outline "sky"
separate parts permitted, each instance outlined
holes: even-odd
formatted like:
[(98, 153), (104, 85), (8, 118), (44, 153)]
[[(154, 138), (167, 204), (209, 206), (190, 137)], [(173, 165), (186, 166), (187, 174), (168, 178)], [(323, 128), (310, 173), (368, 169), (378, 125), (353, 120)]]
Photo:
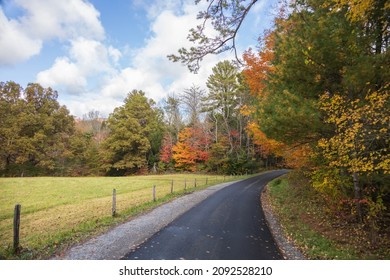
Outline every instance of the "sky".
[[(212, 68), (221, 60), (235, 58), (232, 52), (207, 56), (202, 62), (200, 71), (196, 74), (190, 73), (186, 66), (168, 60), (167, 55), (177, 53), (178, 48), (191, 46), (187, 39), (188, 31), (199, 23), (196, 18), (197, 13), (208, 5), (205, 0), (196, 5), (194, 0), (94, 0), (0, 0), (0, 82), (14, 81), (24, 87), (31, 82), (35, 82), (58, 91), (58, 102), (67, 107), (72, 115), (80, 117), (92, 110), (99, 111), (103, 117), (107, 117), (116, 107), (121, 106), (128, 93), (135, 89), (144, 91), (148, 97), (159, 103), (169, 94), (178, 95), (193, 85), (206, 89), (206, 82)], [(259, 0), (249, 13), (237, 37), (237, 43), (240, 54), (249, 47), (256, 48), (258, 37), (271, 26), (273, 18), (277, 11), (276, 0)]]

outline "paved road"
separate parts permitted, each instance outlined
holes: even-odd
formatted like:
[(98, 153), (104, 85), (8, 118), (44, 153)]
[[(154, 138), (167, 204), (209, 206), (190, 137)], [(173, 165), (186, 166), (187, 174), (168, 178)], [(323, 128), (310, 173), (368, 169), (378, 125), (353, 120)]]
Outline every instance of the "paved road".
[(265, 185), (271, 180), (287, 172), (283, 170), (266, 173), (231, 185), (217, 192), (175, 220), (133, 251), (127, 254), (123, 259), (166, 259), (170, 260), (177, 259), (200, 259), (205, 260), (216, 259), (220, 260), (227, 259), (242, 259), (246, 260), (261, 259), (282, 259), (280, 254), (265, 221), (264, 215), (260, 205), (260, 194)]

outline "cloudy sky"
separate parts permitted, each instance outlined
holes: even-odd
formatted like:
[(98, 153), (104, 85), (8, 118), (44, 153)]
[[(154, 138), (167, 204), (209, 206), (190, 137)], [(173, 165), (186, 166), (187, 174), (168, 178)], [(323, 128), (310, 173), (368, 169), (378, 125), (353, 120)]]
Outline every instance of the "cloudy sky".
[[(168, 60), (167, 55), (174, 53), (181, 47), (190, 46), (186, 39), (189, 29), (197, 25), (196, 15), (200, 9), (204, 8), (205, 3), (195, 5), (193, 0), (60, 0), (0, 0), (0, 81), (15, 81), (24, 87), (30, 82), (37, 82), (46, 87), (51, 87), (59, 92), (59, 102), (67, 107), (73, 115), (80, 117), (91, 110), (97, 110), (105, 117), (116, 107), (122, 105), (126, 94), (134, 89), (143, 90), (148, 96), (158, 102), (169, 93), (179, 94), (184, 90), (194, 84), (205, 88), (205, 81), (211, 72), (211, 68), (220, 60), (233, 58), (233, 53), (227, 53), (217, 56), (210, 56), (205, 59), (198, 74), (191, 74), (186, 67)], [(275, 13), (276, 0), (259, 0), (250, 13), (238, 37), (238, 45), (241, 52), (256, 45), (258, 38), (270, 24)]]

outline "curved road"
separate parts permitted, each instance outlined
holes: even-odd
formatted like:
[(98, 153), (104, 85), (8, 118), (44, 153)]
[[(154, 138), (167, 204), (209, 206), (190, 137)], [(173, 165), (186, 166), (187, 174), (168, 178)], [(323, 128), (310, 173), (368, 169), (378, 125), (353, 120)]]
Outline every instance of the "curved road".
[(228, 259), (242, 259), (246, 260), (261, 259), (282, 259), (266, 223), (260, 204), (260, 194), (266, 184), (271, 180), (286, 173), (286, 169), (270, 172), (235, 183), (217, 192), (175, 220), (133, 251), (128, 253), (123, 259), (166, 259), (170, 260), (177, 259), (199, 259), (206, 260), (215, 259), (219, 260)]

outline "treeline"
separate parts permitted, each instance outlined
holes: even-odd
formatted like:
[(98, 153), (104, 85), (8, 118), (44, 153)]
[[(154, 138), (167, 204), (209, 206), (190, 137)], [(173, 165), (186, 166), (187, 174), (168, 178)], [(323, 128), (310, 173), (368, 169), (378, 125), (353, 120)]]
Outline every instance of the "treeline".
[(39, 84), (31, 83), (24, 89), (15, 82), (0, 82), (0, 176), (78, 176), (101, 175), (117, 176), (163, 172), (188, 171), (210, 172), (228, 174), (241, 174), (255, 172), (260, 168), (284, 164), (282, 158), (266, 152), (254, 141), (252, 132), (248, 130), (250, 119), (247, 109), (253, 103), (253, 98), (239, 68), (229, 61), (222, 61), (215, 66), (207, 82), (207, 90), (195, 85), (190, 87), (177, 95), (171, 94), (158, 106), (141, 91), (135, 90), (128, 93), (123, 105), (115, 109), (105, 120), (98, 111), (92, 111), (84, 115), (82, 119), (75, 119), (64, 106), (57, 102), (58, 93), (50, 88), (44, 88)]

